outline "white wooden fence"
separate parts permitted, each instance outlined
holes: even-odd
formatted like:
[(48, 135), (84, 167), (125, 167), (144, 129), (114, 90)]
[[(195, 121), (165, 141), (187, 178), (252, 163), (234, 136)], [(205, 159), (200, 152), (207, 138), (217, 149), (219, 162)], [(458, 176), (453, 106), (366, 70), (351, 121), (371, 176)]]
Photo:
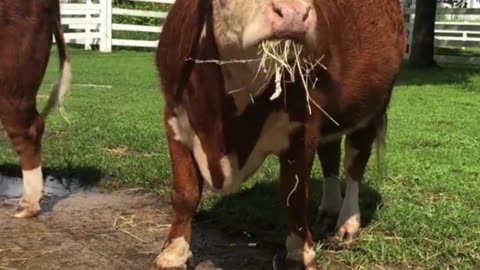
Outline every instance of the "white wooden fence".
[[(136, 47), (155, 48), (159, 40), (149, 40), (129, 39), (113, 38), (113, 31), (145, 33), (154, 33), (158, 35), (161, 31), (161, 25), (153, 26), (113, 23), (113, 16), (123, 16), (144, 17), (166, 19), (167, 12), (118, 8), (114, 7), (112, 0), (80, 0), (78, 1), (70, 0), (61, 1), (62, 24), (65, 28), (65, 38), (68, 43), (73, 44), (82, 44), (86, 50), (92, 49), (92, 45), (98, 45), (101, 52), (111, 52), (113, 46), (124, 47)], [(143, 2), (165, 4), (173, 4), (174, 0), (129, 0), (133, 2)]]
[[(469, 8), (447, 9), (442, 8), (437, 10), (437, 20), (435, 23), (435, 46), (439, 47), (462, 48), (460, 49), (471, 48), (480, 48), (480, 8)], [(405, 8), (404, 13), (406, 17), (406, 24), (409, 37), (409, 44), (411, 44), (415, 11), (413, 8)]]
[[(117, 8), (113, 7), (112, 10), (112, 15), (134, 16), (139, 17), (148, 17), (152, 18), (165, 19), (168, 13), (166, 12), (139, 10)], [(112, 24), (112, 30), (115, 31), (136, 32), (151, 33), (155, 33), (158, 35), (161, 31), (161, 26), (149, 26), (129, 24)], [(154, 41), (146, 40), (118, 39), (112, 39), (112, 45), (115, 46), (145, 47), (151, 48), (155, 48), (158, 44), (158, 40)], [(152, 3), (173, 4), (175, 0), (130, 0), (136, 2), (148, 2)]]
[[(145, 10), (129, 9), (116, 7), (112, 0), (61, 0), (62, 23), (65, 28), (65, 35), (67, 42), (74, 44), (82, 44), (86, 50), (92, 49), (92, 45), (98, 46), (101, 52), (111, 52), (113, 47), (130, 47), (153, 48), (157, 47), (158, 39), (148, 40), (141, 37), (136, 39), (130, 37), (122, 38), (114, 38), (114, 33), (126, 32), (131, 33), (153, 33), (158, 36), (161, 31), (161, 25), (146, 25), (113, 23), (116, 16), (126, 16), (162, 19), (166, 18), (167, 12)], [(435, 44), (439, 47), (448, 47), (461, 48), (480, 47), (480, 9), (474, 8), (455, 8), (451, 9), (439, 8), (437, 12), (437, 20), (435, 30)], [(413, 32), (414, 9), (407, 6), (404, 10), (408, 34)], [(162, 4), (173, 4), (175, 0), (129, 0), (133, 2), (155, 3)]]
[(62, 25), (69, 26), (65, 33), (66, 42), (74, 44), (84, 44), (85, 49), (91, 49), (91, 45), (99, 45), (100, 51), (107, 52), (111, 51), (111, 24), (106, 22), (111, 21), (111, 0), (101, 0), (96, 2), (96, 3), (91, 0), (87, 0), (83, 3), (61, 3)]

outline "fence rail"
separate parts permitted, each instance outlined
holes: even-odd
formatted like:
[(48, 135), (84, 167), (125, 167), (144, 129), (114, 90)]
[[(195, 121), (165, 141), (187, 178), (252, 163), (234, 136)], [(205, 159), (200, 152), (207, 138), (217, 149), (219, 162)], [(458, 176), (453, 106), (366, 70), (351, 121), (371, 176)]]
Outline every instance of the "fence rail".
[[(166, 12), (154, 11), (136, 10), (120, 8), (113, 8), (112, 11), (113, 16), (124, 16), (145, 17), (152, 18), (165, 19), (168, 13)], [(132, 32), (155, 33), (160, 34), (162, 27), (160, 26), (150, 26), (131, 24), (123, 24), (113, 23), (112, 26), (112, 30), (115, 31)], [(113, 46), (145, 47), (150, 48), (156, 48), (158, 41), (143, 40), (125, 39), (121, 39), (115, 38), (111, 40)], [(170, 4), (174, 1), (168, 0), (153, 0), (157, 3), (166, 3)], [(142, 1), (145, 2), (154, 2), (152, 1)]]
[[(61, 2), (62, 24), (65, 28), (65, 38), (68, 43), (75, 44), (82, 44), (86, 50), (92, 49), (92, 45), (98, 45), (101, 52), (111, 52), (113, 47), (133, 47), (154, 48), (158, 45), (158, 40), (150, 40), (123, 38), (115, 38), (113, 32), (141, 33), (154, 33), (158, 35), (162, 29), (160, 24), (156, 26), (121, 23), (113, 23), (115, 16), (141, 17), (148, 18), (165, 19), (168, 13), (160, 11), (141, 10), (113, 7), (112, 0), (85, 0), (80, 3), (73, 3), (67, 0), (66, 4)], [(174, 3), (174, 0), (129, 0), (133, 2), (153, 3), (170, 5)]]
[[(435, 38), (434, 42), (436, 47), (449, 47), (462, 49), (469, 48), (480, 48), (480, 8), (457, 8), (451, 9), (441, 8), (437, 8), (437, 16), (435, 24)], [(415, 9), (411, 8), (404, 8), (404, 12), (406, 19), (406, 25), (409, 38), (409, 45), (411, 43), (415, 13)], [(409, 57), (409, 51), (408, 53), (406, 57)]]

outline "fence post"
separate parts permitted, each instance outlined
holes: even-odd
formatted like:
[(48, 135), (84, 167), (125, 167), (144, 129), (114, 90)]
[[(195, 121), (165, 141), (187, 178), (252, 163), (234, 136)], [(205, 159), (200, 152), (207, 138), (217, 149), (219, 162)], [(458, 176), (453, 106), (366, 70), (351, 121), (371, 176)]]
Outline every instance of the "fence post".
[(112, 50), (112, 0), (101, 0), (102, 7), (101, 16), (101, 24), (102, 22), (101, 29), (101, 34), (100, 51), (103, 52), (111, 52)]
[[(92, 39), (90, 39), (86, 38), (84, 42), (84, 49), (87, 50), (92, 50), (91, 46), (92, 42), (93, 44)], [(91, 32), (91, 30), (90, 26), (87, 26), (85, 29), (85, 34), (86, 32), (87, 36), (90, 36)], [(87, 20), (90, 20), (92, 17), (90, 12), (89, 12), (85, 14)], [(86, 4), (92, 4), (92, 0), (86, 0)]]

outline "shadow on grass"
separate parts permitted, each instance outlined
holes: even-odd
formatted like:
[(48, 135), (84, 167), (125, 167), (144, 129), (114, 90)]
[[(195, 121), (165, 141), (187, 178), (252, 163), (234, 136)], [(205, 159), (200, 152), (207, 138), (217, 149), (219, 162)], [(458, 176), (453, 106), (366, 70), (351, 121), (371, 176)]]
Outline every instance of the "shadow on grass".
[(451, 64), (443, 65), (439, 68), (415, 68), (409, 67), (407, 63), (404, 63), (401, 70), (399, 77), (396, 82), (395, 86), (410, 86), (417, 85), (415, 86), (430, 85), (454, 84), (465, 85), (468, 89), (468, 85), (474, 83), (475, 79), (480, 75), (480, 66)]
[(477, 48), (468, 48), (464, 49), (451, 47), (436, 47), (435, 49), (435, 53), (436, 55), (457, 56), (461, 56), (473, 58), (477, 58), (480, 57), (480, 50)]
[[(280, 264), (285, 255), (285, 241), (287, 233), (286, 224), (286, 206), (280, 206), (278, 182), (271, 181), (258, 183), (251, 188), (243, 190), (238, 193), (217, 199), (209, 206), (203, 207), (207, 209), (198, 213), (196, 217), (196, 224), (207, 224), (211, 228), (218, 229), (228, 238), (234, 239), (236, 245), (228, 247), (228, 254), (225, 250), (225, 256), (244, 256), (247, 241), (256, 245), (250, 249), (270, 255), (264, 263), (269, 265), (271, 269), (273, 255), (277, 255)], [(367, 183), (363, 183), (360, 193), (361, 220), (362, 228), (367, 227), (375, 217), (377, 211), (382, 205), (382, 196)], [(317, 209), (320, 203), (322, 194), (322, 182), (318, 180), (313, 180), (310, 185), (309, 206), (309, 224), (316, 241), (323, 239), (323, 234), (318, 237), (321, 224), (314, 224), (317, 214)], [(215, 265), (224, 269), (249, 269), (247, 266), (236, 268), (220, 259)], [(204, 249), (197, 245), (196, 252), (205, 253)], [(218, 259), (218, 255), (213, 254), (207, 257)], [(254, 258), (255, 263), (259, 265), (258, 258)], [(194, 230), (193, 241), (197, 237)], [(346, 187), (342, 183), (342, 191)], [(219, 240), (210, 239), (215, 242)], [(265, 269), (261, 267), (254, 269)]]
[[(76, 193), (85, 192), (96, 192), (96, 186), (103, 176), (102, 172), (96, 168), (90, 167), (73, 167), (53, 168), (43, 167), (44, 183), (44, 196), (41, 203), (43, 212), (48, 212), (60, 201)], [(23, 185), (21, 169), (18, 165), (10, 164), (2, 164), (0, 167), (0, 197), (10, 199), (17, 202), (23, 191)]]

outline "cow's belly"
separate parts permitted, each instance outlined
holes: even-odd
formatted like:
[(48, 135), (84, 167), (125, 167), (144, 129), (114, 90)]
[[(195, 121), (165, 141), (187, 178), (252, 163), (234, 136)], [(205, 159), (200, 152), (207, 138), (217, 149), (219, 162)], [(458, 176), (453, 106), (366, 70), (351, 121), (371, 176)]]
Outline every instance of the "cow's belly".
[(372, 115), (369, 115), (365, 116), (355, 123), (355, 124), (343, 129), (337, 130), (330, 132), (322, 131), (322, 133), (320, 137), (320, 142), (323, 143), (328, 143), (337, 140), (341, 139), (343, 135), (348, 135), (360, 129), (367, 127), (373, 117), (373, 113)]
[(218, 161), (224, 177), (223, 185), (221, 189), (216, 189), (213, 184), (212, 174), (210, 173), (207, 155), (202, 146), (200, 139), (190, 125), (187, 114), (182, 107), (175, 110), (176, 116), (169, 119), (168, 123), (172, 129), (175, 135), (175, 139), (181, 142), (191, 150), (200, 172), (206, 183), (215, 191), (222, 194), (226, 194), (234, 192), (239, 189), (240, 185), (253, 174), (255, 173), (269, 154), (277, 154), (288, 148), (290, 144), (289, 138), (291, 133), (302, 125), (302, 123), (290, 121), (288, 113), (281, 111), (271, 112), (265, 121), (261, 130), (260, 134), (257, 138), (253, 148), (242, 167), (239, 167), (237, 154), (234, 152), (224, 156)]

